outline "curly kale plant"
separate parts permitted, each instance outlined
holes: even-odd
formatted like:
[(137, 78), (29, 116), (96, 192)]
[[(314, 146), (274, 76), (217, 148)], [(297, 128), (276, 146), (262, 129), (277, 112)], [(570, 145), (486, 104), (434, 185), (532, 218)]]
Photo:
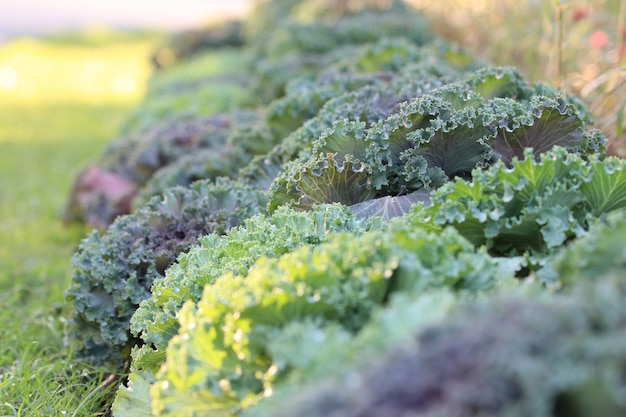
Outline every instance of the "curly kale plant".
[(392, 75), (385, 73), (359, 74), (336, 71), (326, 71), (319, 75), (313, 80), (306, 78), (300, 78), (290, 82), (286, 87), (285, 96), (273, 101), (268, 105), (267, 116), (267, 124), (275, 136), (284, 138), (301, 126), (309, 119), (316, 116), (325, 103), (332, 99), (367, 85), (373, 84), (380, 80), (388, 79)]
[(243, 225), (231, 229), (223, 236), (213, 234), (200, 238), (200, 244), (179, 257), (178, 261), (167, 270), (165, 277), (156, 279), (153, 285), (151, 298), (142, 302), (131, 320), (131, 331), (146, 344), (132, 352), (132, 372), (128, 381), (132, 391), (121, 388), (115, 407), (131, 410), (128, 415), (135, 415), (146, 407), (134, 403), (149, 400), (148, 381), (153, 382), (154, 374), (163, 363), (168, 342), (179, 330), (178, 313), (185, 301), (199, 301), (204, 288), (229, 271), (233, 271), (242, 276), (247, 275), (250, 267), (261, 257), (275, 258), (305, 245), (314, 245), (326, 241), (334, 232), (348, 232), (357, 235), (382, 228), (384, 224), (378, 220), (356, 221), (344, 206), (328, 205), (315, 208), (309, 212), (296, 211), (286, 207), (279, 209), (270, 217), (259, 215), (247, 219)]
[[(626, 212), (622, 209), (608, 214), (592, 224), (588, 234), (572, 242), (564, 249), (557, 251), (549, 260), (546, 267), (540, 272), (540, 276), (557, 277), (561, 286), (567, 288), (581, 280), (590, 280), (595, 281), (599, 280), (604, 276), (612, 274), (618, 276), (623, 274), (626, 263), (626, 252), (624, 243), (626, 234)], [(623, 185), (608, 181), (603, 181), (605, 186), (622, 188)], [(612, 206), (626, 206), (626, 202), (622, 201)], [(614, 199), (612, 203), (616, 203), (620, 200)], [(626, 200), (626, 196), (622, 195), (621, 199)], [(593, 185), (598, 186), (599, 182)]]
[(153, 197), (162, 195), (168, 189), (178, 186), (187, 187), (193, 182), (204, 179), (214, 179), (220, 177), (235, 177), (239, 168), (246, 165), (252, 156), (244, 152), (238, 147), (230, 146), (225, 144), (218, 149), (205, 149), (185, 155), (158, 170), (154, 174), (138, 192), (133, 201), (133, 206), (137, 209), (143, 206)]
[[(485, 246), (494, 254), (501, 256), (523, 256), (522, 265), (535, 269), (543, 264), (543, 258), (573, 238), (584, 235), (590, 224), (609, 212), (626, 207), (626, 164), (623, 160), (611, 157), (604, 159), (597, 155), (591, 155), (586, 159), (574, 153), (569, 153), (562, 148), (556, 148), (537, 159), (529, 152), (524, 160), (514, 160), (510, 168), (502, 160), (487, 171), (475, 171), (473, 180), (449, 183), (431, 194), (432, 206), (420, 210), (417, 223), (440, 227), (452, 226), (477, 246)], [(550, 281), (559, 280), (558, 276), (552, 276)], [(543, 274), (544, 279), (548, 280), (548, 275)]]
[[(402, 103), (421, 96), (450, 82), (456, 76), (460, 76), (460, 72), (424, 52), (417, 54), (420, 58), (410, 66), (396, 73), (388, 72), (379, 72), (363, 77), (351, 77), (343, 76), (339, 79), (347, 82), (358, 81), (354, 86), (364, 82), (365, 85), (325, 101), (314, 117), (309, 119), (300, 127), (287, 136), (270, 152), (263, 158), (259, 158), (241, 174), (245, 177), (264, 177), (264, 184), (269, 185), (276, 175), (265, 175), (270, 165), (276, 174), (282, 165), (298, 157), (308, 159), (312, 156), (311, 149), (316, 140), (338, 121), (346, 119), (363, 121), (368, 127), (398, 111)], [(315, 109), (319, 104), (316, 98), (318, 94), (325, 94), (314, 88), (302, 97), (298, 97), (295, 93), (273, 103), (268, 112), (268, 123), (273, 130), (279, 130), (289, 126), (288, 120), (293, 117), (297, 117), (302, 108)], [(379, 51), (398, 47), (403, 48), (408, 45), (404, 42), (383, 41), (367, 47)], [(333, 71), (321, 74), (316, 82), (322, 82), (322, 92), (326, 87), (327, 78), (334, 80), (337, 75)]]
[[(579, 280), (570, 292), (551, 295), (499, 293), (487, 299), (457, 302), (440, 313), (426, 325), (404, 334), (396, 345), (373, 348), (367, 344), (400, 333), (389, 328), (407, 328), (405, 315), (410, 309), (392, 306), (384, 319), (387, 326), (367, 327), (354, 347), (346, 347), (345, 337), (329, 330), (318, 331), (317, 338), (326, 337), (325, 343), (353, 354), (338, 354), (351, 359), (338, 363), (329, 350), (310, 365), (310, 369), (322, 368), (314, 377), (304, 375), (305, 383), (289, 380), (275, 385), (273, 396), (244, 412), (245, 417), (293, 416), (314, 417), (331, 416), (354, 417), (416, 415), (428, 417), (449, 416), (520, 417), (524, 416), (561, 417), (598, 415), (617, 417), (625, 414), (623, 369), (626, 358), (626, 283), (620, 274), (608, 273), (593, 281)], [(417, 316), (428, 315), (434, 305), (428, 298), (451, 303), (447, 297), (428, 295), (426, 300), (412, 301), (413, 311)], [(335, 367), (325, 365), (328, 358)]]
[[(223, 114), (206, 118), (191, 118), (173, 121), (166, 121), (143, 133), (122, 137), (111, 143), (106, 147), (98, 164), (102, 173), (99, 177), (91, 178), (88, 171), (80, 175), (73, 190), (66, 212), (67, 220), (86, 220), (92, 225), (104, 229), (119, 215), (129, 213), (132, 207), (137, 208), (146, 203), (150, 197), (161, 194), (166, 188), (179, 185), (186, 186), (198, 179), (214, 179), (220, 176), (234, 177), (238, 170), (249, 162), (253, 155), (267, 152), (275, 143), (262, 119), (262, 114), (256, 111), (238, 111), (228, 114)], [(132, 188), (133, 192), (123, 208), (116, 208), (121, 204), (114, 198), (119, 194), (120, 182)], [(117, 180), (107, 182), (104, 175)]]
[[(450, 82), (462, 76), (465, 65), (455, 65), (444, 59), (446, 47), (436, 48), (430, 45), (419, 47), (403, 38), (384, 38), (373, 43), (353, 48), (342, 49), (334, 53), (330, 63), (312, 76), (299, 76), (294, 79), (290, 79), (285, 88), (285, 95), (268, 104), (267, 123), (276, 135), (283, 137), (317, 114), (324, 104), (347, 93), (352, 92), (366, 85), (377, 85), (386, 86), (397, 93), (399, 100), (403, 95), (405, 101), (413, 97), (402, 94), (403, 86), (408, 90), (414, 90), (420, 85), (422, 92), (435, 87), (431, 85), (435, 79), (440, 81), (438, 86)], [(388, 97), (392, 92), (385, 92)]]
[(180, 120), (169, 120), (156, 124), (148, 131), (122, 137), (110, 143), (104, 150), (99, 165), (106, 169), (120, 174), (141, 185), (145, 184), (158, 170), (176, 161), (180, 158), (204, 149), (219, 149), (227, 144), (229, 136), (238, 129), (243, 129), (261, 123), (259, 113), (248, 111), (239, 111), (228, 114), (215, 115), (208, 117), (193, 117)]
[[(586, 133), (586, 115), (579, 110), (578, 102), (569, 103), (567, 98), (556, 92), (551, 97), (535, 93), (548, 91), (540, 86), (536, 89), (521, 84), (515, 72), (509, 68), (478, 71), (467, 84), (449, 84), (429, 91), (400, 106), (389, 116), (369, 126), (358, 119), (335, 119), (331, 128), (326, 130), (313, 142), (309, 152), (286, 164), (270, 189), (270, 209), (285, 203), (305, 208), (313, 204), (336, 202), (352, 205), (378, 197), (399, 196), (419, 190), (437, 188), (455, 177), (470, 178), (474, 169), (486, 167), (499, 160), (510, 165), (514, 157), (522, 158), (526, 148), (531, 148), (536, 156), (558, 145), (584, 155), (602, 150), (602, 137), (596, 132)], [(492, 97), (496, 93), (506, 97)]]
[[(161, 415), (196, 415), (209, 408), (222, 415), (228, 415), (257, 401), (293, 369), (298, 367), (298, 353), (289, 349), (285, 338), (294, 335), (283, 333), (295, 323), (303, 322), (316, 324), (337, 323), (349, 335), (367, 323), (372, 312), (388, 300), (391, 292), (412, 290), (419, 293), (428, 289), (442, 287), (471, 292), (487, 291), (501, 284), (508, 276), (490, 256), (476, 249), (452, 229), (440, 234), (429, 234), (398, 224), (389, 231), (372, 231), (359, 235), (344, 233), (329, 236), (328, 241), (315, 246), (303, 246), (278, 258), (260, 257), (250, 269), (231, 270), (205, 287), (199, 303), (187, 302), (177, 316), (180, 323), (179, 335), (171, 340), (167, 349), (166, 360), (151, 388), (154, 410)], [(134, 392), (122, 387), (119, 396), (119, 406), (133, 398)], [(142, 384), (151, 379), (148, 372), (133, 374), (134, 383)], [(188, 266), (187, 270), (196, 275), (211, 268), (196, 269)]]
[[(305, 102), (299, 104), (297, 99), (284, 97), (294, 93), (294, 87), (302, 83), (309, 83), (313, 80), (324, 88), (317, 97), (316, 91), (307, 92), (311, 100), (323, 100), (333, 86), (323, 79), (337, 76), (332, 74), (345, 74), (356, 81), (360, 77), (384, 78), (401, 73), (417, 76), (430, 75), (440, 77), (448, 76), (461, 77), (461, 72), (482, 67), (474, 59), (459, 48), (441, 41), (419, 46), (403, 38), (382, 38), (377, 41), (358, 46), (346, 46), (320, 56), (298, 55), (291, 54), (274, 61), (262, 62), (257, 70), (256, 82), (260, 97), (264, 94), (269, 95), (266, 101), (278, 99), (278, 115), (282, 108), (289, 109), (290, 102), (296, 104), (295, 110), (305, 112), (310, 110), (313, 103), (304, 95)], [(285, 106), (279, 103), (286, 99)]]
[[(430, 292), (421, 296), (398, 294), (352, 339), (330, 327), (307, 328), (314, 336), (300, 335), (291, 340), (292, 344), (301, 343), (303, 369), (274, 386), (273, 396), (244, 412), (244, 417), (288, 416), (295, 414), (306, 416), (336, 416), (395, 415), (410, 413), (428, 416), (476, 414), (493, 417), (534, 415), (556, 417), (592, 415), (620, 416), (625, 412), (623, 379), (618, 377), (623, 367), (626, 340), (624, 336), (626, 288), (623, 278), (626, 219), (624, 210), (609, 214), (605, 219), (592, 225), (587, 235), (558, 250), (552, 265), (565, 285), (555, 296), (531, 287), (524, 291), (502, 291), (482, 300), (460, 299), (447, 292)], [(312, 349), (305, 348), (307, 343), (315, 344), (315, 340), (324, 340)], [(294, 331), (306, 332), (307, 326), (301, 326)]]
[(177, 333), (179, 326), (177, 319), (178, 312), (186, 300), (198, 302), (205, 286), (212, 284), (220, 276), (230, 271), (242, 276), (246, 276), (250, 267), (261, 257), (275, 258), (292, 251), (303, 245), (314, 245), (326, 241), (333, 232), (348, 232), (358, 235), (366, 231), (381, 228), (383, 223), (376, 221), (356, 221), (346, 208), (339, 205), (318, 206), (309, 212), (299, 212), (286, 207), (278, 210), (270, 217), (256, 216), (245, 220), (243, 225), (231, 229), (223, 236), (214, 234), (200, 238), (199, 244), (180, 256), (177, 262), (166, 271), (165, 277), (156, 279), (153, 284), (151, 297), (142, 302), (131, 320), (133, 333), (147, 344), (140, 350), (134, 353), (133, 367), (137, 369), (148, 368), (158, 365), (158, 361), (151, 357), (162, 358), (170, 338)]
[(175, 160), (157, 170), (139, 191), (133, 201), (134, 207), (140, 207), (148, 201), (151, 197), (160, 195), (169, 188), (177, 186), (188, 186), (195, 181), (202, 180), (210, 180), (220, 177), (235, 178), (240, 169), (248, 164), (254, 155), (265, 153), (271, 149), (275, 141), (264, 123), (258, 120), (256, 113), (248, 113), (249, 117), (241, 115), (234, 117), (233, 124), (222, 143), (217, 142), (210, 144), (205, 148), (189, 151)]
[(378, 41), (383, 38), (404, 37), (419, 46), (434, 38), (424, 16), (406, 8), (397, 7), (386, 11), (365, 9), (356, 13), (347, 13), (338, 18), (319, 19), (309, 23), (300, 23), (294, 20), (288, 20), (280, 27), (272, 33), (272, 38), (267, 44), (266, 55), (271, 57), (282, 56), (294, 51), (304, 54), (323, 54), (337, 49), (341, 46), (348, 45), (354, 46)]
[(445, 84), (446, 78), (429, 74), (431, 68), (420, 68), (419, 77), (412, 77), (418, 70), (413, 71), (409, 74), (400, 74), (379, 79), (372, 83), (327, 101), (317, 113), (315, 117), (308, 120), (300, 127), (286, 137), (268, 153), (261, 157), (254, 158), (252, 162), (240, 172), (239, 176), (259, 185), (261, 188), (268, 189), (285, 164), (299, 157), (305, 159), (310, 158), (312, 145), (326, 130), (331, 129), (336, 121), (345, 118), (362, 120), (368, 126), (388, 116), (398, 109), (403, 102), (422, 95), (429, 91)]
[(154, 198), (144, 207), (133, 214), (120, 217), (102, 234), (94, 231), (83, 240), (73, 258), (74, 273), (65, 298), (74, 305), (74, 316), (68, 335), (77, 352), (78, 357), (91, 363), (106, 365), (114, 369), (120, 369), (129, 356), (130, 348), (138, 341), (130, 333), (130, 318), (141, 301), (150, 297), (150, 289), (155, 279), (164, 275), (166, 270), (176, 259), (178, 255), (196, 244), (198, 237), (211, 233), (224, 234), (230, 227), (242, 224), (243, 220), (262, 211), (265, 201), (264, 194), (253, 188), (220, 178), (215, 183), (199, 182), (188, 188), (170, 188), (162, 198)]
[[(288, 21), (273, 31), (269, 41), (264, 42), (265, 48), (261, 47), (256, 49), (262, 51), (258, 60), (255, 64), (255, 78), (253, 88), (255, 95), (262, 104), (284, 95), (287, 83), (297, 77), (313, 76), (329, 67), (337, 67), (338, 61), (349, 66), (351, 62), (358, 63), (367, 51), (368, 46), (361, 46), (378, 42), (382, 39), (403, 38), (406, 45), (412, 45), (411, 51), (419, 50), (418, 46), (423, 45), (433, 38), (420, 14), (408, 11), (391, 10), (386, 13), (376, 12), (364, 12), (346, 15), (338, 19), (305, 23)], [(405, 49), (396, 54), (394, 50), (375, 56), (379, 59), (369, 60), (377, 64), (368, 67), (362, 66), (360, 71), (353, 72), (369, 73), (397, 68), (411, 60)]]

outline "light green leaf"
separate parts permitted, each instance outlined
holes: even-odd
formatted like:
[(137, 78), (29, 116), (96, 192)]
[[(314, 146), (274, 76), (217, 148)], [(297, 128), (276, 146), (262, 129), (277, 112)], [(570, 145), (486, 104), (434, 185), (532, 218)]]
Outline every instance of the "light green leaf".
[(595, 217), (605, 213), (626, 207), (626, 172), (624, 160), (612, 157), (602, 161), (596, 158), (592, 159), (591, 163), (589, 179), (581, 186), (581, 191), (585, 196), (587, 200), (587, 204), (591, 212)]
[(112, 407), (113, 417), (154, 417), (151, 411), (150, 387), (154, 380), (154, 376), (149, 372), (134, 373), (134, 372), (129, 375), (127, 385), (121, 385), (118, 391)]

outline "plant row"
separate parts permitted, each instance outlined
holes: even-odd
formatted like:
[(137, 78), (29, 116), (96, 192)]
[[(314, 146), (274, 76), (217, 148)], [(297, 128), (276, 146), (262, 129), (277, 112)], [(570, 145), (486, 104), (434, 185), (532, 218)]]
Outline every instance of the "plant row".
[[(130, 118), (120, 139), (112, 142), (97, 165), (108, 181), (78, 181), (69, 205), (72, 216), (101, 226), (82, 241), (73, 259), (74, 272), (67, 296), (75, 311), (66, 333), (80, 360), (130, 374), (116, 396), (114, 416), (407, 415), (562, 416), (591, 410), (602, 397), (607, 415), (624, 412), (623, 388), (614, 367), (624, 362), (615, 337), (620, 331), (624, 286), (619, 277), (626, 196), (625, 162), (604, 156), (605, 137), (590, 128), (590, 115), (580, 101), (545, 84), (530, 85), (513, 67), (492, 67), (431, 35), (422, 17), (399, 2), (381, 10), (378, 2), (358, 1), (327, 9), (320, 0), (266, 2), (240, 27), (243, 45), (182, 60), (156, 74), (145, 102)], [(246, 92), (216, 111), (214, 97), (230, 93), (234, 84)], [(214, 69), (216, 56), (239, 59), (237, 68)], [(126, 206), (121, 204), (110, 184), (124, 184)], [(180, 96), (199, 105), (178, 107)]]

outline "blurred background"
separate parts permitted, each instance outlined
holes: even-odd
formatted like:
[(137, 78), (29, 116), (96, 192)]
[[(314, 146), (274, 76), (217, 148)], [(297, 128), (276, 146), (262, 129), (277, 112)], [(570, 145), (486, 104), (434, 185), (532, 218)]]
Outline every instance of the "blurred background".
[(498, 65), (512, 65), (518, 67), (530, 81), (548, 82), (582, 98), (590, 108), (596, 119), (596, 126), (604, 132), (609, 139), (608, 152), (622, 157), (626, 155), (626, 140), (624, 118), (626, 102), (626, 0), (580, 0), (576, 1), (554, 0), (503, 1), (485, 0), (443, 0), (439, 1), (409, 0), (411, 4), (424, 10), (438, 35), (466, 46), (474, 53)]
[(214, 20), (241, 16), (250, 10), (251, 0), (188, 0), (168, 1), (132, 0), (128, 1), (120, 0), (97, 1), (59, 0), (44, 2), (37, 0), (0, 0), (0, 37), (4, 39), (27, 34), (44, 34), (56, 31), (65, 31), (94, 26), (122, 28), (145, 28), (164, 30), (178, 30), (191, 27)]
[[(623, 66), (626, 55), (626, 1), (622, 0), (532, 0), (520, 2), (509, 0), (405, 0), (423, 11), (438, 35), (467, 47), (474, 54), (495, 64), (517, 66), (532, 81), (544, 81), (558, 86), (583, 98), (597, 117), (597, 124), (611, 140), (610, 151), (624, 155), (624, 108), (626, 104)], [(174, 1), (124, 0), (95, 1), (57, 0), (50, 2), (35, 0), (0, 0), (0, 44), (27, 36), (44, 36), (57, 40), (102, 44), (111, 40), (114, 30), (118, 39), (122, 39), (120, 30), (147, 33), (180, 31), (207, 26), (228, 19), (242, 19), (256, 6), (263, 8), (263, 0), (180, 0)], [(0, 65), (0, 95), (11, 87), (12, 93), (22, 95), (32, 93), (33, 82), (27, 83), (35, 68), (29, 60), (17, 75), (17, 67), (8, 65), (5, 50)], [(115, 84), (99, 83), (103, 94), (129, 91), (131, 83), (128, 67), (124, 81), (117, 76)], [(331, 8), (338, 4), (358, 3), (358, 0), (317, 0), (317, 6)], [(88, 79), (90, 74), (78, 76), (76, 67), (65, 78)], [(54, 77), (54, 70), (48, 66), (45, 77)], [(85, 71), (94, 74), (96, 65), (92, 63)], [(134, 80), (141, 79), (140, 72), (131, 74)], [(17, 89), (18, 78), (23, 81)], [(377, 0), (382, 4), (390, 0)], [(124, 66), (118, 62), (114, 67)]]
[[(231, 0), (227, 2), (212, 0), (181, 0), (177, 1), (121, 0), (96, 1), (56, 0), (49, 3), (36, 0), (0, 0), (0, 46), (5, 45), (0, 51), (0, 98), (39, 100), (53, 99), (60, 94), (75, 101), (80, 99), (95, 100), (118, 97), (122, 100), (140, 95), (149, 70), (148, 61), (151, 47), (168, 33), (189, 30), (226, 20), (240, 19), (249, 12), (252, 5), (251, 0)], [(82, 46), (82, 50), (60, 50), (60, 44)], [(103, 50), (92, 49), (115, 46), (114, 50), (120, 52), (103, 55)], [(95, 56), (88, 56), (88, 46)], [(139, 47), (138, 42), (142, 43), (141, 47), (132, 52), (133, 47)], [(57, 49), (50, 49), (52, 43), (56, 43)]]

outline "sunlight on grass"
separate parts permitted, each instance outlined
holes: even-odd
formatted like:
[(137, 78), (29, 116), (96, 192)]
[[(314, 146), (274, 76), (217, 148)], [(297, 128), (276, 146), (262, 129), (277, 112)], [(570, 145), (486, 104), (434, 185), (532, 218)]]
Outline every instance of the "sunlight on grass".
[(25, 103), (53, 103), (63, 101), (79, 102), (87, 104), (112, 103), (122, 103), (138, 100), (145, 92), (145, 81), (150, 70), (145, 52), (150, 43), (146, 42), (93, 47), (45, 43), (31, 39), (23, 39), (11, 43), (0, 49), (0, 101), (7, 101)]
[(128, 111), (141, 100), (150, 70), (147, 58), (154, 39), (144, 37), (123, 43), (113, 42), (90, 47), (84, 43), (38, 41), (25, 39), (10, 43), (0, 48), (0, 320), (3, 324), (0, 329), (0, 416), (100, 416), (102, 404), (114, 393), (111, 387), (98, 389), (106, 376), (100, 371), (74, 361), (65, 344), (63, 330), (71, 308), (64, 301), (64, 293), (71, 276), (70, 257), (86, 230), (79, 226), (67, 227), (61, 223), (60, 216), (74, 178), (80, 169), (98, 156), (104, 144), (114, 139)]

